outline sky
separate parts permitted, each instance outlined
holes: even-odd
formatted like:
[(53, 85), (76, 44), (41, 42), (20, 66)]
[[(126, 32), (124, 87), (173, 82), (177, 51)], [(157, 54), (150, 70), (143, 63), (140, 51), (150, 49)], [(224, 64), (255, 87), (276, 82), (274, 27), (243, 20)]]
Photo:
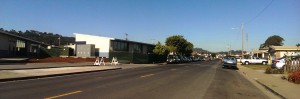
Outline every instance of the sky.
[(264, 43), (267, 38), (274, 35), (279, 35), (285, 39), (284, 46), (294, 46), (300, 42), (300, 0), (1, 0), (0, 13), (0, 27), (9, 30), (13, 29), (18, 31), (33, 30), (44, 32), (50, 32), (59, 34), (66, 36), (74, 37), (74, 33), (79, 33), (100, 36), (112, 37), (115, 38), (124, 39), (127, 32), (129, 40), (149, 43), (160, 42), (164, 43), (166, 38), (173, 35), (182, 35), (196, 47), (205, 49), (213, 52), (233, 50), (242, 50), (242, 38), (241, 25), (244, 24), (244, 31), (245, 45), (244, 49), (248, 51), (259, 48), (260, 44)]

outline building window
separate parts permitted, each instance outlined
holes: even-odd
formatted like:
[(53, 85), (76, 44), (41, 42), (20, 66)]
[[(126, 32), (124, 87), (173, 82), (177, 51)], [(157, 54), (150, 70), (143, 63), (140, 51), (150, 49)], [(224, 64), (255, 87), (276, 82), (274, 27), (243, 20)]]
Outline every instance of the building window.
[(19, 48), (25, 48), (25, 42), (21, 40), (17, 40), (16, 43), (16, 47)]
[(141, 53), (142, 51), (142, 45), (140, 44), (134, 44), (133, 49), (134, 49), (134, 53)]
[(114, 51), (128, 51), (128, 43), (126, 42), (115, 41), (111, 41), (111, 46)]

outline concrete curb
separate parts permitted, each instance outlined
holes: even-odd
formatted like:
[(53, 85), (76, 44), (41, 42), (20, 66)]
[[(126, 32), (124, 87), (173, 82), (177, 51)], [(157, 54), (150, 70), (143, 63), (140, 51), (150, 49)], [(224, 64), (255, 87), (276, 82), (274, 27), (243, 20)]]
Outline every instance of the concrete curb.
[[(250, 80), (250, 79), (254, 81), (254, 82), (251, 83), (255, 83), (255, 82), (260, 85), (274, 95), (275, 95), (282, 99), (287, 99), (287, 98), (277, 92), (270, 87), (265, 84), (257, 79), (253, 79), (249, 78), (247, 73), (245, 72), (240, 71), (239, 73), (249, 80)], [(247, 68), (246, 66), (245, 68)], [(249, 67), (248, 69), (250, 69)]]
[(262, 85), (264, 88), (268, 90), (275, 95), (281, 98), (282, 99), (288, 99), (277, 92), (275, 91), (271, 88), (264, 84), (258, 80), (254, 80), (259, 84)]
[(0, 69), (1, 70), (23, 70), (36, 69), (45, 69), (54, 68), (58, 68), (71, 67), (82, 67), (95, 66), (93, 65), (84, 65), (80, 66), (62, 66), (58, 67), (56, 66), (42, 67), (36, 67), (22, 68), (14, 68), (8, 69), (10, 68), (6, 69)]
[(71, 75), (78, 74), (89, 73), (96, 72), (105, 71), (114, 70), (123, 69), (121, 68), (114, 68), (110, 69), (96, 70), (87, 71), (73, 72), (69, 73), (55, 74), (46, 75), (36, 76), (21, 77), (14, 78), (10, 78), (0, 79), (0, 82), (6, 82), (13, 81), (24, 80), (33, 79), (42, 78), (53, 77), (58, 76)]

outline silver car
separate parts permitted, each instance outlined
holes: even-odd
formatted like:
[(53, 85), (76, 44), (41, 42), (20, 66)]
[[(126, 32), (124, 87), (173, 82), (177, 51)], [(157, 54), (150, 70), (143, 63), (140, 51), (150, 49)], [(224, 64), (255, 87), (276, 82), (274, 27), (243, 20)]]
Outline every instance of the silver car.
[(227, 56), (223, 58), (223, 67), (226, 68), (237, 68), (237, 61), (236, 57), (232, 56)]

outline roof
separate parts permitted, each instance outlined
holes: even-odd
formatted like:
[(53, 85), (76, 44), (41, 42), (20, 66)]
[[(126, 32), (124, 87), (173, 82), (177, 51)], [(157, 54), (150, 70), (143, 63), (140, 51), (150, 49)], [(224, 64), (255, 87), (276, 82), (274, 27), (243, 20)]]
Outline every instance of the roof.
[(300, 50), (300, 47), (294, 46), (271, 46), (269, 47), (275, 50)]
[(93, 35), (84, 34), (78, 33), (72, 33), (76, 36), (77, 35), (81, 35), (86, 36), (99, 38), (108, 39), (114, 39), (116, 38), (106, 37)]
[(94, 37), (103, 38), (110, 39), (116, 41), (128, 42), (133, 43), (141, 44), (148, 45), (153, 45), (154, 47), (154, 44), (145, 43), (141, 42), (133, 41), (121, 39), (119, 39), (108, 37), (98, 36), (85, 34), (77, 33), (72, 33), (75, 35), (81, 35)]
[(140, 44), (149, 45), (156, 46), (153, 44), (146, 43), (134, 41), (119, 39), (115, 39), (113, 40), (118, 41), (127, 42)]
[(2, 31), (0, 31), (0, 34), (3, 34), (8, 36), (15, 37), (22, 40), (30, 41), (31, 42), (40, 44), (49, 46), (49, 44), (48, 44), (34, 40), (24, 37), (20, 36), (10, 33)]
[(268, 53), (268, 52), (267, 48), (266, 50), (259, 49), (255, 49), (251, 52), (256, 53)]

